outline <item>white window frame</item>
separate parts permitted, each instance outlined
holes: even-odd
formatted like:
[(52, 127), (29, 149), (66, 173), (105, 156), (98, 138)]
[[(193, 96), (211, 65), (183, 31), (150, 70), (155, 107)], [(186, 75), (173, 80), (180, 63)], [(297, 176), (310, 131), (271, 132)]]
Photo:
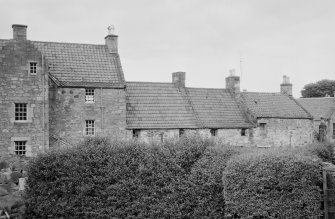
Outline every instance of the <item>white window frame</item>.
[(85, 120), (85, 128), (84, 132), (85, 136), (95, 136), (95, 120)]
[(17, 155), (22, 156), (26, 156), (27, 152), (27, 141), (23, 140), (24, 141), (14, 141), (14, 153)]
[(86, 88), (85, 91), (85, 103), (94, 103), (95, 101), (95, 89), (90, 88)]

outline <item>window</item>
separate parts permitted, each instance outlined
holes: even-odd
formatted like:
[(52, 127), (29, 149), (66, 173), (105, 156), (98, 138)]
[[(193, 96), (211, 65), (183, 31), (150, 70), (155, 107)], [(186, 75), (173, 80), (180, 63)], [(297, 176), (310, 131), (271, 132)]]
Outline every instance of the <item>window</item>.
[(266, 123), (261, 123), (259, 124), (260, 130), (260, 135), (264, 137), (268, 136), (267, 135), (266, 128)]
[(140, 130), (138, 129), (133, 129), (132, 132), (133, 138), (139, 138), (140, 134)]
[(183, 129), (179, 129), (179, 137), (183, 136), (185, 132), (185, 130)]
[(241, 129), (241, 136), (246, 136), (246, 129), (244, 128), (245, 129)]
[(37, 74), (37, 63), (35, 62), (31, 62), (30, 65), (30, 72), (29, 70), (30, 74), (36, 75), (34, 74)]
[(219, 130), (215, 129), (210, 129), (211, 136), (215, 137), (216, 135), (217, 137), (217, 131)]
[(94, 89), (86, 89), (85, 92), (85, 102), (88, 103), (94, 103)]
[(85, 133), (86, 136), (94, 136), (95, 134), (95, 121), (93, 120), (86, 120)]
[(15, 103), (15, 121), (27, 121), (27, 103)]
[(16, 155), (26, 155), (26, 141), (15, 141), (14, 144), (15, 142), (15, 147), (14, 151)]
[(333, 123), (333, 139), (335, 139), (335, 123)]

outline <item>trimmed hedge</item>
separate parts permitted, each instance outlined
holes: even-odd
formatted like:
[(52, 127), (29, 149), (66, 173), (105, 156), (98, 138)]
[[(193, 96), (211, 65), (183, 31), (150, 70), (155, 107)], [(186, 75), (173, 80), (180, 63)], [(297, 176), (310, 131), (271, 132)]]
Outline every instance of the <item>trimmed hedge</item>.
[[(28, 179), (25, 199), (27, 207), (26, 218), (42, 218), (50, 216), (57, 218), (157, 218), (194, 218), (201, 215), (205, 218), (212, 212), (216, 211), (217, 205), (210, 205), (211, 202), (217, 202), (217, 198), (222, 206), (222, 195), (218, 198), (217, 190), (211, 190), (208, 194), (214, 194), (213, 198), (206, 195), (197, 196), (212, 184), (222, 184), (222, 171), (210, 170), (206, 171), (215, 173), (217, 177), (213, 180), (204, 176), (202, 180), (198, 180), (199, 170), (211, 169), (213, 165), (208, 165), (211, 161), (209, 156), (212, 152), (210, 148), (214, 143), (209, 140), (203, 140), (199, 138), (184, 138), (177, 142), (168, 142), (162, 145), (144, 145), (138, 142), (111, 142), (103, 137), (89, 140), (76, 147), (71, 149), (55, 151), (44, 154), (31, 161), (28, 167)], [(206, 211), (201, 209), (202, 202), (206, 204)], [(201, 184), (207, 181), (206, 185)], [(219, 164), (214, 167), (219, 168)]]
[(251, 153), (238, 156), (228, 162), (223, 178), (225, 187), (224, 194), (227, 210), (230, 214), (245, 218), (259, 217), (272, 218), (314, 218), (321, 215), (320, 208), (321, 197), (320, 193), (321, 179), (321, 163), (313, 158), (291, 153), (292, 151), (285, 152), (277, 150), (272, 150), (255, 153)]

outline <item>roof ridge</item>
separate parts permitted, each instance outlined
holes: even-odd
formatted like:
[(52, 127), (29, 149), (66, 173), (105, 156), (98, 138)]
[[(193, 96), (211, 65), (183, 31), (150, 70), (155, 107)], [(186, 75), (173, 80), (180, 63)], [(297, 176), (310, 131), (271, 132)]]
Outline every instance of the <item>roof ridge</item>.
[(33, 43), (44, 43), (59, 44), (69, 44), (78, 45), (93, 46), (105, 46), (105, 44), (95, 44), (81, 43), (65, 42), (60, 42), (44, 41), (30, 41)]
[(273, 94), (284, 95), (286, 95), (279, 92), (261, 92), (253, 91), (249, 92), (251, 91), (247, 91), (245, 92), (241, 92), (242, 94), (247, 93), (251, 93), (266, 94)]
[(300, 107), (309, 115), (312, 120), (313, 118), (313, 117), (311, 113), (306, 109), (294, 98), (293, 97), (293, 96), (286, 95), (292, 100)]
[(151, 82), (137, 81), (126, 81), (126, 83), (150, 83), (155, 84), (153, 83), (158, 84), (169, 84), (173, 85), (173, 83), (171, 82)]
[(229, 89), (223, 88), (206, 88), (192, 87), (186, 87), (184, 88), (192, 89), (196, 89), (211, 90), (222, 90), (226, 91)]

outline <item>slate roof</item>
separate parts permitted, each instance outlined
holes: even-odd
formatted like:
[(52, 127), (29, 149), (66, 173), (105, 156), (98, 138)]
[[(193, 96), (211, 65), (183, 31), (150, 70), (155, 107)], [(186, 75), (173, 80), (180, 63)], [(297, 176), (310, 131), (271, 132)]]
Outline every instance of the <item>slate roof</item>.
[[(125, 87), (125, 82), (120, 60), (118, 54), (113, 54), (109, 53), (107, 47), (103, 45), (83, 44), (71, 43), (45, 42), (35, 41), (26, 41), (32, 43), (45, 57), (49, 65), (49, 71), (52, 77), (51, 78), (56, 82), (58, 86), (75, 87), (100, 87), (123, 88)], [(4, 46), (13, 40), (0, 40), (0, 47)]]
[(224, 89), (183, 88), (177, 88), (174, 84), (170, 83), (131, 82), (127, 82), (127, 127), (130, 129), (140, 129), (197, 128), (244, 128), (251, 127), (251, 124), (245, 121), (242, 111), (239, 109), (237, 104), (228, 92)]
[(285, 94), (277, 93), (248, 92), (241, 93), (243, 101), (248, 109), (250, 110), (252, 114), (259, 118), (281, 118), (302, 119), (311, 119), (312, 115), (299, 105), (297, 101), (291, 97)]
[(296, 100), (306, 109), (311, 113), (315, 120), (320, 120), (321, 117), (328, 119), (330, 117), (331, 113), (335, 111), (335, 98), (333, 97), (321, 97), (317, 98), (300, 98)]
[(193, 108), (198, 119), (202, 127), (209, 128), (240, 128), (251, 127), (251, 125), (246, 119), (242, 111), (235, 100), (231, 95), (226, 89), (219, 89), (197, 88), (186, 88), (187, 94), (191, 101)]
[(127, 127), (139, 129), (143, 128), (150, 129), (179, 128), (197, 128), (196, 119), (193, 114), (191, 107), (185, 100), (181, 92), (171, 83), (162, 83), (140, 82), (127, 82), (127, 88), (126, 86), (127, 96)]

